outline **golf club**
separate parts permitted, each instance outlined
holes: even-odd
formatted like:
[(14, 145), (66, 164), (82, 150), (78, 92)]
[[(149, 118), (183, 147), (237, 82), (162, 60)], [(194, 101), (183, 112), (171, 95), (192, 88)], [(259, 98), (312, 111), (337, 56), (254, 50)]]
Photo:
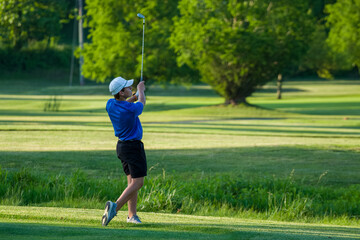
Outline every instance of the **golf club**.
[(143, 64), (144, 48), (144, 39), (145, 23), (145, 16), (139, 13), (137, 15), (138, 17), (143, 19), (143, 31), (142, 46), (142, 53), (141, 68), (141, 77), (140, 81), (143, 81)]

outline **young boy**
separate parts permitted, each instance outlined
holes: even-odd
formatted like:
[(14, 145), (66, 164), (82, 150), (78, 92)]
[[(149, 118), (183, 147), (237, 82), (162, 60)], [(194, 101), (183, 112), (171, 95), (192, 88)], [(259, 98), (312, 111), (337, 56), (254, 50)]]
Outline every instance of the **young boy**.
[[(133, 80), (126, 80), (121, 77), (117, 77), (110, 82), (109, 89), (115, 99), (109, 99), (107, 103), (106, 108), (114, 129), (115, 136), (119, 138), (116, 149), (118, 158), (121, 160), (125, 174), (127, 175), (128, 186), (122, 193), (116, 202), (108, 201), (105, 206), (105, 211), (102, 218), (102, 225), (107, 226), (108, 224), (127, 201), (128, 205), (128, 215), (127, 222), (134, 223), (141, 223), (136, 211), (138, 191), (143, 185), (145, 176), (147, 175), (147, 168), (146, 157), (143, 144), (141, 140), (143, 132), (141, 124), (138, 116), (142, 113), (144, 107), (146, 102), (144, 93), (145, 89), (144, 82), (140, 82), (137, 86), (137, 93), (132, 96), (132, 88)], [(134, 103), (137, 99), (139, 101)]]

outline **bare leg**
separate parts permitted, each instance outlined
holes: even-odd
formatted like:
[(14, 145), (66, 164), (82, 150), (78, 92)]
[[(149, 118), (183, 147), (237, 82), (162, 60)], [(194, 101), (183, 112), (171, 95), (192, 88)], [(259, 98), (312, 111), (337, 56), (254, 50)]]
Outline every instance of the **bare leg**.
[[(128, 201), (128, 215), (130, 219), (133, 215), (136, 215), (137, 211), (136, 209), (137, 205), (137, 201), (138, 191), (135, 192), (137, 193), (133, 193), (131, 197)], [(131, 185), (132, 179), (131, 175), (127, 175), (128, 185), (129, 187), (130, 183)]]
[(145, 177), (141, 177), (139, 178), (132, 178), (131, 182), (123, 192), (116, 202), (117, 206), (116, 211), (119, 211), (123, 205), (127, 202), (132, 198), (135, 193), (137, 198), (137, 191), (143, 186), (144, 178)]

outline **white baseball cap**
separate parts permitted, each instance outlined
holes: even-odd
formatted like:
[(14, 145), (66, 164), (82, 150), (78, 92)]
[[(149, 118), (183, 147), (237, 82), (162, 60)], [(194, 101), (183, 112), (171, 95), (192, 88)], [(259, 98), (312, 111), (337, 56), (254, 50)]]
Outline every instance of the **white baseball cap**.
[(128, 87), (132, 85), (134, 81), (133, 79), (129, 80), (125, 80), (125, 79), (121, 77), (117, 77), (110, 82), (109, 86), (109, 90), (113, 96), (114, 95), (115, 95), (123, 89), (123, 88)]

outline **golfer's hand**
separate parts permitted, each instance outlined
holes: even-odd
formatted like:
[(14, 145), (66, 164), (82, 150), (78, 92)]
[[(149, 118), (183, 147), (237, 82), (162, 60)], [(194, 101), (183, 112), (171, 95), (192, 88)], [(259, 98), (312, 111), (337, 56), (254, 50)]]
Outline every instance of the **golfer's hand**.
[(138, 93), (139, 92), (144, 92), (145, 90), (145, 85), (144, 81), (141, 81), (137, 86)]

